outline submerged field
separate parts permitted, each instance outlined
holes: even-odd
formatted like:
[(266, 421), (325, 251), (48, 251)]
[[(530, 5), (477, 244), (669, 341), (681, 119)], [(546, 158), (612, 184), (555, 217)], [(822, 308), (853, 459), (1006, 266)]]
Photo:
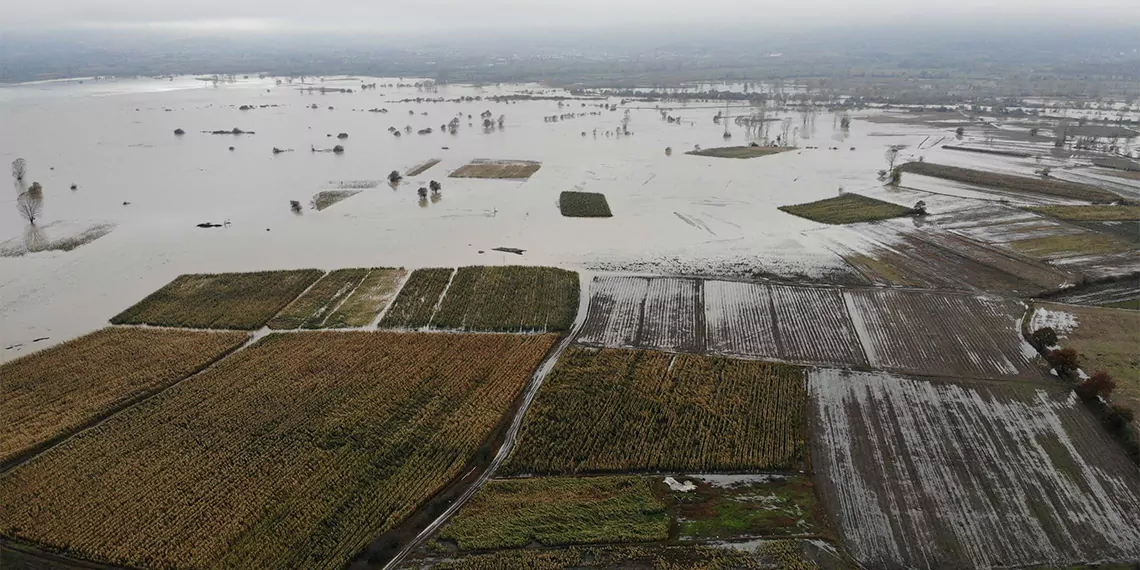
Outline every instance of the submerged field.
[(1085, 200), (1096, 203), (1108, 203), (1121, 201), (1122, 197), (1112, 192), (1091, 185), (1069, 182), (1048, 178), (1032, 178), (923, 162), (908, 162), (900, 167), (903, 172), (912, 173), (990, 188), (1000, 191)]
[(685, 154), (708, 157), (723, 158), (745, 159), (762, 157), (789, 151), (797, 149), (793, 147), (751, 146), (732, 146), (728, 147), (721, 147), (690, 151)]
[(83, 433), (0, 477), (0, 534), (91, 560), (136, 567), (255, 568), (341, 568), (369, 541), (397, 524), (466, 468), (506, 413), (557, 338), (546, 336), (403, 334), (375, 332), (273, 334), (206, 372), (106, 421), (99, 429)]
[(524, 474), (606, 473), (636, 471), (746, 471), (801, 468), (806, 457), (806, 395), (802, 370), (792, 366), (687, 355), (672, 355), (649, 351), (573, 348), (564, 353), (524, 420), (517, 447), (504, 467), (505, 473)]
[(493, 160), (480, 159), (475, 160), (451, 173), (450, 178), (471, 178), (521, 180), (530, 179), (541, 167), (541, 163), (529, 161)]
[(262, 327), (276, 314), (321, 277), (324, 272), (317, 270), (298, 270), (294, 271), (270, 271), (254, 273), (239, 273), (183, 275), (111, 319), (113, 324), (142, 324), (178, 327), (252, 330)]
[(1090, 561), (1130, 561), (1140, 556), (1140, 473), (1070, 390), (1014, 384), (925, 381), (874, 373), (820, 370), (809, 373), (812, 403), (813, 462), (824, 500), (852, 557), (868, 567), (938, 568), (1047, 565), (1062, 566)]
[(250, 337), (243, 333), (217, 333), (127, 328), (108, 328), (0, 366), (0, 415), (4, 420), (0, 425), (0, 465), (78, 430), (108, 414), (161, 390), (204, 368), (245, 342)]

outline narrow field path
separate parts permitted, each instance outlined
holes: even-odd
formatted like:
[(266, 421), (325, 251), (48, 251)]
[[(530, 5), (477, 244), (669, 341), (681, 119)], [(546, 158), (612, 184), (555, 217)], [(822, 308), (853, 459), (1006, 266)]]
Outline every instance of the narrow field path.
[(585, 320), (589, 299), (589, 285), (592, 281), (592, 277), (579, 273), (580, 286), (579, 309), (574, 323), (571, 328), (536, 370), (519, 406), (503, 438), (503, 442), (494, 457), (477, 479), (460, 495), (451, 503), (449, 507), (422, 530), (382, 567), (386, 570), (397, 568), (408, 556), (421, 546), (437, 531), (468, 501), (487, 483), (513, 450), (517, 442), (522, 423), (539, 390), (565, 350), (572, 344)]

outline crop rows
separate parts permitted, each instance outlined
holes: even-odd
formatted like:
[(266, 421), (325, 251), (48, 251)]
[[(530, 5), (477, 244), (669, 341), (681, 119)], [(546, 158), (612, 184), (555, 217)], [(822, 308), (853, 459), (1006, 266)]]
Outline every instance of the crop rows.
[(242, 344), (249, 336), (244, 333), (228, 332), (220, 333), (111, 327), (15, 360), (0, 367), (0, 418), (0, 465), (74, 431), (115, 410), (163, 389), (199, 370)]
[(396, 525), (465, 469), (556, 341), (555, 336), (401, 334), (381, 332), (330, 332), (271, 335), (194, 379), (179, 384), (3, 475), (0, 485), (0, 534), (92, 560), (133, 567), (182, 568), (341, 568), (372, 539)]
[(183, 275), (111, 319), (113, 324), (143, 324), (180, 327), (252, 330), (262, 327), (271, 318), (321, 277), (325, 273), (315, 270), (272, 271), (249, 273), (200, 274)]
[(541, 163), (529, 161), (517, 161), (477, 159), (451, 173), (449, 177), (459, 178), (506, 179), (528, 179), (541, 168)]
[(819, 370), (811, 372), (813, 464), (819, 476), (821, 495), (851, 555), (868, 568), (969, 568), (1038, 566), (1060, 567), (1089, 562), (1134, 561), (1140, 557), (1140, 473), (1070, 390), (1049, 391), (1021, 384), (927, 382), (877, 373)]
[(375, 268), (370, 270), (353, 292), (330, 314), (325, 322), (326, 328), (351, 328), (370, 326), (394, 298), (407, 272), (403, 269)]
[[(569, 568), (638, 568), (702, 570), (753, 570), (770, 569), (774, 567), (766, 552), (758, 554), (711, 546), (638, 546), (573, 547), (553, 550), (539, 549), (526, 549), (508, 550), (447, 559), (431, 567), (437, 570), (562, 570)], [(800, 561), (801, 566), (790, 566), (785, 563), (777, 567), (788, 569), (802, 568), (806, 570), (817, 567)], [(414, 562), (400, 567), (419, 570), (422, 566)], [(762, 545), (758, 549), (763, 550), (769, 547)]]
[(909, 215), (914, 210), (895, 204), (857, 194), (847, 193), (840, 196), (809, 203), (779, 207), (781, 211), (800, 217), (821, 223), (835, 225), (879, 221)]
[(641, 477), (618, 476), (582, 478), (540, 478), (491, 481), (480, 490), (441, 531), (437, 538), (455, 541), (462, 550), (517, 548), (536, 542), (546, 546), (653, 541), (668, 539), (669, 523), (664, 502), (653, 495), (651, 480)]
[(644, 348), (687, 353), (704, 353), (848, 367), (875, 367), (907, 373), (982, 378), (1013, 377), (1032, 379), (1041, 377), (1017, 326), (1023, 311), (1022, 304), (978, 296), (892, 289), (841, 289), (770, 284), (632, 277), (596, 277), (593, 282), (588, 313), (576, 341), (580, 345), (615, 348)]
[(866, 339), (866, 351), (872, 367), (908, 372), (956, 377), (982, 378), (992, 376), (1039, 378), (1040, 372), (1031, 360), (1033, 352), (1019, 334), (1019, 317), (1024, 312), (1019, 303), (980, 297), (955, 296), (923, 292), (871, 289), (849, 291), (845, 294)]
[(430, 324), (441, 298), (455, 271), (449, 268), (434, 268), (430, 269), (420, 269), (413, 271), (380, 323), (380, 327), (389, 328), (418, 329), (426, 327)]
[(518, 445), (504, 469), (511, 474), (538, 473), (549, 474), (639, 471), (726, 471), (802, 468), (805, 448), (806, 387), (800, 368), (786, 365), (634, 350), (572, 348), (565, 353), (546, 382), (523, 423)]
[(579, 303), (579, 283), (577, 274), (571, 271), (545, 267), (526, 267), (514, 266), (492, 267), (475, 266), (459, 268), (431, 323), (433, 327), (443, 329), (502, 332), (566, 331), (573, 323)]
[(406, 177), (414, 177), (422, 174), (436, 165), (441, 162), (441, 159), (431, 159), (413, 167), (406, 172)]
[(352, 293), (368, 274), (369, 269), (340, 269), (326, 275), (272, 319), (268, 323), (269, 328), (278, 330), (285, 329), (313, 329), (324, 328), (325, 322), (334, 310)]
[(600, 193), (569, 191), (565, 191), (560, 194), (559, 203), (561, 215), (568, 217), (612, 217), (612, 213), (605, 195)]
[(312, 207), (319, 211), (326, 209), (361, 192), (358, 190), (325, 190), (319, 192), (313, 196), (312, 203)]

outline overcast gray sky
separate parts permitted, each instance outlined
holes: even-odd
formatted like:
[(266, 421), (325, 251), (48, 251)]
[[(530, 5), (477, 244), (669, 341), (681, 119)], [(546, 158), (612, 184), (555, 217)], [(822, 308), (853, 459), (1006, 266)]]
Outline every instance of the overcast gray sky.
[(906, 20), (928, 23), (964, 19), (994, 22), (1015, 15), (1063, 22), (1112, 23), (1140, 22), (1140, 0), (697, 0), (194, 0), (6, 0), (0, 29), (88, 28), (101, 29), (154, 29), (223, 31), (239, 29), (381, 31), (398, 30), (548, 28), (578, 28), (602, 25), (704, 25), (715, 22), (777, 27), (833, 26), (845, 23), (885, 23)]

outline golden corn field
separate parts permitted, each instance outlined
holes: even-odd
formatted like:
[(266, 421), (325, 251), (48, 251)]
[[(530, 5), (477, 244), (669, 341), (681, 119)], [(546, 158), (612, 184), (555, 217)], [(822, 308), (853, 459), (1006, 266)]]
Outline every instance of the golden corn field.
[(319, 280), (299, 297), (294, 300), (268, 322), (269, 328), (277, 330), (284, 329), (320, 329), (328, 316), (349, 296), (368, 274), (368, 269), (340, 269), (327, 274)]
[(220, 333), (111, 327), (101, 330), (49, 349), (29, 355), (0, 366), (0, 465), (52, 440), (73, 432), (113, 410), (160, 390), (198, 371), (239, 346), (249, 338), (245, 333), (230, 332)]
[(636, 350), (571, 348), (562, 356), (525, 418), (516, 448), (504, 468), (508, 474), (646, 471), (730, 471), (802, 469), (806, 458), (806, 385), (802, 369), (788, 365)]
[(497, 266), (493, 267), (476, 266), (459, 268), (431, 323), (434, 328), (499, 332), (526, 332), (565, 331), (571, 327), (577, 312), (579, 300), (579, 282), (577, 272), (547, 267)]
[(461, 472), (517, 398), (537, 366), (557, 340), (556, 336), (401, 334), (381, 331), (272, 334), (199, 376), (178, 385), (2, 475), (0, 482), (0, 533), (93, 560), (136, 567), (169, 568), (341, 568), (371, 540), (394, 526)]
[(180, 327), (253, 330), (262, 327), (271, 318), (321, 277), (324, 273), (319, 270), (294, 270), (247, 273), (201, 274), (183, 275), (110, 320), (115, 324), (145, 324)]

